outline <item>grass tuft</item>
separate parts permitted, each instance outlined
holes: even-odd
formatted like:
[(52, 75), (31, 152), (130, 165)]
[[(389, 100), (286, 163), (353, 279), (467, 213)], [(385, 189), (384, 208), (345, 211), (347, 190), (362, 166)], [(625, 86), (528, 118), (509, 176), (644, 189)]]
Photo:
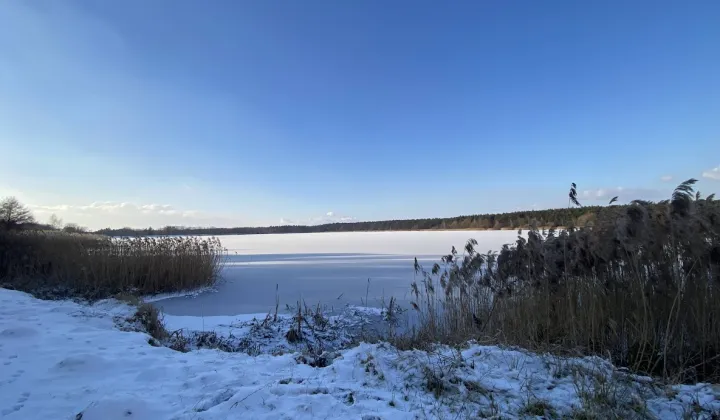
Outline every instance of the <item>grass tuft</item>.
[(148, 334), (154, 339), (160, 342), (162, 342), (167, 339), (169, 335), (164, 325), (160, 311), (152, 305), (147, 303), (144, 303), (139, 305), (136, 312), (130, 321), (139, 323)]
[(548, 401), (537, 399), (532, 399), (525, 404), (520, 410), (520, 414), (531, 416), (535, 416), (545, 418), (552, 418), (556, 417), (556, 413), (554, 408)]

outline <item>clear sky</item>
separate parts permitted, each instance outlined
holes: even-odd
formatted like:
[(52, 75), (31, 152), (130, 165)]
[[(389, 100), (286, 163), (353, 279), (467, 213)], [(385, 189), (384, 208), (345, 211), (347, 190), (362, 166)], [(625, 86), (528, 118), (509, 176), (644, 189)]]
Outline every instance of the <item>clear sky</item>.
[(358, 1), (122, 0), (4, 0), (0, 2), (0, 196), (13, 195), (32, 207), (40, 221), (53, 214), (91, 228), (172, 224), (234, 226), (429, 217), (565, 206), (569, 183), (577, 182), (582, 203), (599, 204), (618, 194), (621, 200), (666, 198), (678, 182), (695, 176), (703, 193), (720, 192), (720, 1), (484, 1), (366, 0)]

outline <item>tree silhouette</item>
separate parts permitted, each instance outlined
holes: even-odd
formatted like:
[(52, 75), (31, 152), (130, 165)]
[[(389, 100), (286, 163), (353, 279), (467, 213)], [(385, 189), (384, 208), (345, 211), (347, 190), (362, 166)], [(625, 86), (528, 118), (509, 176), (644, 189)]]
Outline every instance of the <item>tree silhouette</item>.
[(50, 226), (57, 230), (61, 230), (63, 226), (63, 222), (61, 218), (54, 214), (53, 213), (50, 217), (48, 222)]
[(0, 227), (3, 227), (7, 229), (12, 229), (24, 224), (33, 223), (35, 220), (30, 210), (19, 202), (15, 197), (7, 197), (0, 201)]

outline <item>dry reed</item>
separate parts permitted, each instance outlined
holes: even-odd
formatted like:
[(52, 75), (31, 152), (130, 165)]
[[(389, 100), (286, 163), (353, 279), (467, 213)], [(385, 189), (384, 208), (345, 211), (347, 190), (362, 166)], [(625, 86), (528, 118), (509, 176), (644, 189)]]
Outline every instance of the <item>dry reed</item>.
[(217, 279), (224, 260), (224, 250), (217, 238), (170, 237), (111, 238), (93, 235), (29, 231), (0, 231), (0, 284), (37, 294), (43, 297), (60, 297), (77, 296), (89, 299), (102, 298), (120, 293), (147, 294), (181, 291), (212, 285)]
[(480, 254), (475, 249), (477, 242), (470, 240), (462, 254), (454, 250), (428, 272), (415, 263), (420, 280), (413, 283), (414, 307), (420, 319), (411, 343), (433, 342), (458, 343), (472, 339), (516, 345), (537, 350), (601, 355), (635, 371), (679, 381), (707, 381), (720, 379), (720, 204), (693, 191), (694, 179), (679, 185), (671, 200), (655, 203), (636, 201), (628, 206), (605, 207), (583, 228), (570, 227), (562, 232), (530, 230), (527, 236), (519, 235), (517, 241), (495, 253)]

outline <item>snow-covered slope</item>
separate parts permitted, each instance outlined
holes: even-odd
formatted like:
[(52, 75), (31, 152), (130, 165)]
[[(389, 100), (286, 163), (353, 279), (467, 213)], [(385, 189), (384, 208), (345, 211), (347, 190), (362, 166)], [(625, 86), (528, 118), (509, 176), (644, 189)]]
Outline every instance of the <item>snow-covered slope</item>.
[(627, 416), (638, 415), (674, 419), (691, 412), (709, 416), (710, 410), (720, 410), (719, 391), (711, 384), (665, 388), (653, 385), (650, 380), (621, 374), (599, 359), (564, 360), (486, 346), (470, 346), (460, 351), (444, 348), (431, 352), (400, 352), (386, 344), (365, 344), (341, 352), (329, 367), (315, 368), (298, 362), (298, 355), (260, 356), (204, 350), (181, 353), (162, 347), (150, 347), (147, 334), (117, 330), (115, 318), (128, 316), (133, 308), (109, 300), (90, 307), (66, 301), (41, 301), (23, 293), (0, 289), (0, 416), (4, 419), (79, 419), (88, 420), (137, 419), (367, 419), (466, 418), (501, 416), (511, 418), (541, 414), (558, 417), (607, 405), (629, 409)]

